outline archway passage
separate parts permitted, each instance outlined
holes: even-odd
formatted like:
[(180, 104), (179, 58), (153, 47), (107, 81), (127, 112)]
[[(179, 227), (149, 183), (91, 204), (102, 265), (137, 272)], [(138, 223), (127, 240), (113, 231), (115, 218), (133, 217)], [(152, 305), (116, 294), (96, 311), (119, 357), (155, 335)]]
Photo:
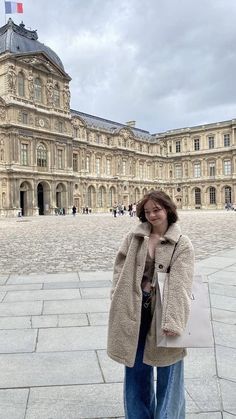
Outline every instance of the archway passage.
[(39, 215), (44, 215), (44, 196), (43, 185), (40, 183), (39, 182), (37, 189), (38, 205), (39, 211)]
[(21, 215), (24, 216), (26, 212), (26, 203), (25, 205), (26, 197), (26, 192), (24, 191), (20, 191), (20, 201)]

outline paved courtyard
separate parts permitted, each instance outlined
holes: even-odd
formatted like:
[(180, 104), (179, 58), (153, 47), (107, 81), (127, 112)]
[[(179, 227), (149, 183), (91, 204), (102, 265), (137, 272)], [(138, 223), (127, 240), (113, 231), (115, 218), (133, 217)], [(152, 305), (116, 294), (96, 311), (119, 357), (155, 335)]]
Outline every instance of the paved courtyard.
[[(137, 218), (132, 218), (126, 215), (115, 218), (109, 214), (93, 215), (85, 215), (79, 214), (74, 217), (70, 215), (64, 216), (31, 217), (8, 219), (0, 219), (0, 273), (22, 273), (91, 270), (111, 270), (116, 252), (123, 237), (138, 222)], [(214, 254), (218, 251), (236, 246), (236, 211), (179, 211), (180, 221), (183, 233), (187, 233), (193, 242), (197, 259), (201, 259)]]
[[(122, 389), (123, 367), (109, 359), (106, 354), (106, 338), (112, 268), (115, 254), (124, 234), (134, 227), (137, 220), (126, 216), (114, 219), (110, 214), (6, 219), (0, 219), (0, 419), (111, 419), (123, 417)], [(236, 416), (236, 326), (235, 322), (236, 304), (236, 245), (235, 241), (236, 221), (236, 212), (193, 211), (179, 213), (182, 230), (188, 234), (193, 242), (197, 259), (196, 272), (203, 274), (209, 289), (209, 299), (213, 323), (215, 344), (213, 348), (191, 349), (185, 363), (185, 375), (187, 410), (186, 419), (230, 419)]]

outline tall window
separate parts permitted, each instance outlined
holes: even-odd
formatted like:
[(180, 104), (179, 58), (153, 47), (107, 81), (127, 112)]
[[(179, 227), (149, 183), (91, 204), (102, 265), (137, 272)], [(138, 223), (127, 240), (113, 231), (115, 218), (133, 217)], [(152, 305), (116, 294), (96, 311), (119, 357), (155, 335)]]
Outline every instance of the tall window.
[(195, 205), (201, 205), (201, 192), (200, 188), (195, 188)]
[(27, 166), (28, 164), (28, 144), (26, 143), (21, 143), (21, 165)]
[(209, 190), (209, 196), (210, 204), (216, 204), (216, 191), (214, 187), (210, 187)]
[(54, 104), (56, 107), (60, 107), (60, 93), (59, 86), (57, 84), (54, 86), (53, 97)]
[(195, 138), (194, 141), (194, 150), (196, 151), (200, 150), (200, 139), (199, 138)]
[(36, 101), (41, 102), (42, 102), (42, 84), (40, 79), (38, 78), (36, 78), (34, 82), (34, 97)]
[(106, 161), (106, 173), (107, 175), (111, 175), (111, 161), (112, 160), (108, 159)]
[(143, 164), (140, 164), (139, 167), (139, 176), (142, 180), (143, 178)]
[(232, 202), (231, 193), (231, 187), (227, 186), (225, 188), (225, 203), (230, 203)]
[(224, 175), (231, 175), (231, 161), (229, 160), (225, 160), (224, 163)]
[(73, 171), (78, 172), (78, 155), (77, 153), (73, 153)]
[(22, 72), (19, 72), (18, 75), (18, 94), (20, 97), (24, 97), (25, 95), (25, 80), (24, 76)]
[(214, 177), (215, 175), (215, 162), (213, 161), (211, 162), (209, 162), (209, 175), (210, 177)]
[(61, 134), (63, 131), (63, 122), (62, 121), (58, 121), (58, 130)]
[(100, 207), (104, 207), (105, 199), (105, 189), (104, 187), (100, 187), (98, 193), (98, 206)]
[(90, 165), (90, 157), (88, 154), (86, 157), (86, 171), (90, 172), (91, 171), (90, 168), (91, 170)]
[(176, 144), (176, 153), (181, 152), (181, 142), (180, 141), (176, 141), (175, 146)]
[(151, 167), (149, 164), (147, 167), (147, 178), (150, 179), (151, 179)]
[(181, 178), (182, 176), (182, 169), (181, 165), (176, 165), (175, 168), (175, 177), (177, 178)]
[(201, 175), (201, 166), (200, 162), (196, 162), (194, 165), (194, 177), (200, 177)]
[(126, 175), (126, 162), (124, 159), (122, 162), (122, 174), (125, 175)]
[(100, 175), (101, 170), (101, 166), (100, 168), (101, 164), (101, 159), (100, 158), (96, 158), (96, 174), (99, 175)]
[(62, 149), (58, 149), (57, 151), (58, 167), (59, 169), (63, 169), (63, 151)]
[(209, 149), (213, 149), (215, 145), (214, 137), (213, 136), (209, 136), (208, 139), (208, 143)]
[(43, 145), (45, 144), (39, 144), (37, 148), (37, 166), (42, 167), (46, 167), (47, 165), (47, 151), (45, 146)]
[(28, 114), (26, 112), (22, 112), (22, 123), (24, 124), (28, 124)]
[(224, 134), (224, 147), (229, 147), (230, 145), (230, 134)]

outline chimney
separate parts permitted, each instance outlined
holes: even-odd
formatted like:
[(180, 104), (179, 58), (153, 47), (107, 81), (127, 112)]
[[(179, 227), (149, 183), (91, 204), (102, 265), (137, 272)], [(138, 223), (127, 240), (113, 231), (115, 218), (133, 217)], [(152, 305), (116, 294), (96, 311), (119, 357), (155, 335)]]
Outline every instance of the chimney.
[(132, 120), (131, 121), (127, 121), (126, 124), (127, 126), (132, 127), (134, 128), (136, 123), (136, 121)]

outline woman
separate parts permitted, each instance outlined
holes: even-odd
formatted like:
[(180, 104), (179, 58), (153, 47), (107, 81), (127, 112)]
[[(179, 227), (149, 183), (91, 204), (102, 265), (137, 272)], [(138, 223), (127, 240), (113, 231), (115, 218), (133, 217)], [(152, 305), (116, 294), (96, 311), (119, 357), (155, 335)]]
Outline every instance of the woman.
[[(181, 234), (180, 228), (176, 222), (178, 218), (175, 204), (167, 194), (161, 191), (152, 191), (144, 196), (137, 206), (137, 215), (141, 222), (134, 231), (128, 234), (119, 250), (115, 260), (108, 333), (108, 355), (114, 360), (125, 365), (124, 396), (125, 419), (185, 419), (185, 409), (183, 359), (186, 354), (186, 348), (157, 348), (155, 339), (156, 335), (156, 319), (154, 314), (156, 309), (161, 312), (161, 325), (163, 334), (172, 336), (181, 334), (185, 328), (189, 313), (191, 290), (194, 266), (194, 251), (189, 238)], [(157, 308), (159, 291), (158, 285), (156, 291), (152, 287), (159, 272), (169, 272), (169, 280), (164, 289), (163, 309)], [(157, 384), (154, 392), (153, 366), (157, 366)]]

